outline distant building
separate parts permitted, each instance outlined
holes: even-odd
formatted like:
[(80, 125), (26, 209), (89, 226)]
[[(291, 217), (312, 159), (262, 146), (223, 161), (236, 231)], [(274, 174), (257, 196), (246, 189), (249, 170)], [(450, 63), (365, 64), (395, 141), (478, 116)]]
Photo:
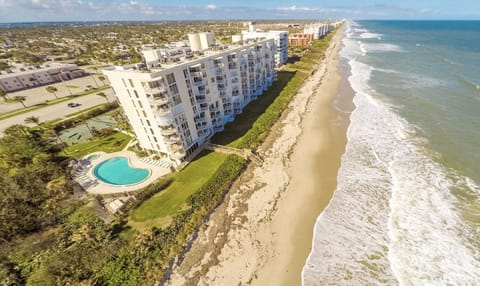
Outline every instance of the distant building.
[(0, 88), (6, 92), (11, 92), (19, 90), (26, 89), (62, 81), (63, 80), (69, 80), (87, 75), (87, 73), (83, 70), (78, 68), (78, 66), (74, 64), (69, 64), (53, 63), (48, 66), (40, 67), (29, 67), (19, 68), (15, 70), (12, 69), (0, 74)]
[(268, 39), (274, 39), (276, 47), (275, 60), (277, 65), (282, 65), (286, 63), (288, 59), (288, 31), (266, 31), (268, 32), (257, 31), (256, 28), (255, 22), (249, 22), (249, 31), (242, 31), (242, 40), (257, 39), (265, 38)]
[(313, 34), (306, 34), (300, 33), (296, 33), (294, 34), (290, 34), (289, 37), (289, 46), (300, 46), (304, 47), (310, 45), (310, 44), (313, 39)]
[(240, 114), (246, 105), (258, 97), (276, 80), (275, 61), (275, 45), (273, 39), (262, 39), (222, 49), (212, 50), (204, 50), (202, 55), (184, 61), (164, 64), (159, 61), (125, 66), (110, 67), (102, 70), (111, 83), (116, 95), (126, 114), (141, 147), (166, 157), (178, 165), (192, 154), (215, 133), (223, 130), (225, 124), (233, 120), (237, 114)]
[(306, 24), (304, 27), (304, 34), (311, 34), (313, 35), (313, 39), (322, 39), (326, 34), (330, 32), (334, 29), (334, 25), (329, 23), (312, 23), (310, 24)]

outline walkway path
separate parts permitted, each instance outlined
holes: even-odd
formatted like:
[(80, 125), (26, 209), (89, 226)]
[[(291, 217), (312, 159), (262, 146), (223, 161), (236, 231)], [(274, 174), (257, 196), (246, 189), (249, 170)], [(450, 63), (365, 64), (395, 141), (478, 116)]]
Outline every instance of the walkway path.
[(242, 149), (234, 148), (229, 146), (219, 145), (211, 143), (207, 143), (205, 147), (206, 149), (221, 153), (228, 154), (235, 154), (253, 162), (258, 166), (262, 165), (263, 161), (263, 159), (258, 155), (252, 152), (252, 150), (248, 149)]

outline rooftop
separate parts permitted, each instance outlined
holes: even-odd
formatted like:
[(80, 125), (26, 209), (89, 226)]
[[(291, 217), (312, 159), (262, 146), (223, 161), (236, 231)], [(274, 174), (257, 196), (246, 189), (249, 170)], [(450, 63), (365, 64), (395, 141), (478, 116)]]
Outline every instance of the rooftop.
[(148, 66), (144, 63), (140, 63), (121, 66), (115, 66), (107, 67), (103, 70), (114, 71), (123, 71), (140, 72), (149, 73), (156, 72), (169, 69), (184, 64), (195, 64), (196, 61), (201, 62), (202, 59), (208, 58), (216, 55), (220, 55), (226, 52), (231, 52), (252, 46), (258, 43), (262, 43), (268, 41), (268, 39), (263, 38), (261, 39), (252, 39), (241, 42), (242, 43), (231, 44), (227, 46), (218, 46), (213, 49), (209, 49), (204, 51), (200, 54), (196, 54), (194, 57), (175, 62), (163, 63), (157, 63), (150, 66), (150, 62)]
[(52, 69), (55, 69), (67, 67), (76, 67), (78, 66), (74, 64), (54, 63), (50, 63), (50, 64), (43, 66), (30, 66), (18, 67), (10, 69), (10, 72), (0, 72), (0, 78), (6, 78), (15, 75), (15, 76), (26, 75), (38, 72), (44, 72), (48, 71)]

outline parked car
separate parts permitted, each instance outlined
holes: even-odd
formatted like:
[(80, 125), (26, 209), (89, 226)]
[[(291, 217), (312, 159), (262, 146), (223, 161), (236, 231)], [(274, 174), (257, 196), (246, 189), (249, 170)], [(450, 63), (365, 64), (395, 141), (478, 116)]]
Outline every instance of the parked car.
[(73, 103), (68, 103), (67, 106), (73, 108), (73, 107), (77, 107), (81, 105), (82, 104), (78, 103), (72, 102)]

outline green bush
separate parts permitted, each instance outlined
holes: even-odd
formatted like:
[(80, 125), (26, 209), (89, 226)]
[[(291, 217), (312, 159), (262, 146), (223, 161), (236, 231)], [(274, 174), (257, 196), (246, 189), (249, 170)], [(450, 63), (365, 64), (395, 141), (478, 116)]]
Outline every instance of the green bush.
[(280, 93), (273, 103), (266, 110), (255, 122), (252, 127), (242, 138), (236, 147), (243, 148), (255, 149), (264, 141), (268, 134), (270, 129), (273, 125), (280, 117), (282, 113), (299, 90), (308, 76), (313, 72), (317, 63), (323, 58), (325, 49), (326, 49), (331, 38), (334, 33), (330, 33), (328, 36), (320, 40), (314, 41), (310, 50), (303, 55), (299, 61), (289, 65), (288, 69), (295, 69), (296, 71), (295, 75)]

